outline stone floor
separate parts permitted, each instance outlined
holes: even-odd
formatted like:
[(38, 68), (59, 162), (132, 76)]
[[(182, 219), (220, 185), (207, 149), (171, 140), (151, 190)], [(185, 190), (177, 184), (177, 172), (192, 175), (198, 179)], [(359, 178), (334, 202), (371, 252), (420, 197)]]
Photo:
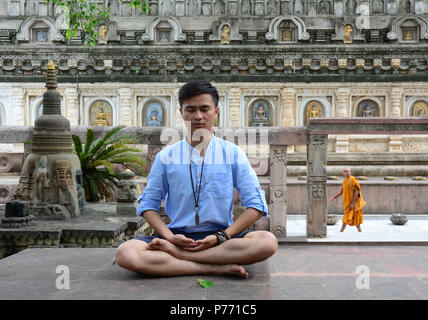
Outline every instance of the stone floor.
[[(347, 246), (327, 245), (321, 246), (282, 244), (275, 255), (267, 261), (246, 267), (250, 275), (249, 279), (241, 279), (224, 276), (194, 276), (159, 278), (140, 275), (110, 264), (116, 248), (31, 248), (0, 260), (0, 299), (84, 300), (88, 299), (103, 300), (117, 299), (144, 300), (278, 300), (313, 299), (317, 300), (404, 299), (408, 300), (428, 299), (428, 246), (371, 246), (357, 245)], [(197, 278), (213, 281), (214, 286), (207, 289), (200, 287)], [(69, 289), (64, 288), (66, 274), (69, 274)]]

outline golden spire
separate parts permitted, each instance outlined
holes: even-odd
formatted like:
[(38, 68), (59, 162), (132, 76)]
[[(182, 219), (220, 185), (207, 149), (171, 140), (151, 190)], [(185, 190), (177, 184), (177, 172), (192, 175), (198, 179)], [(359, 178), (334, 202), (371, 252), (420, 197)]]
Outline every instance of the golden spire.
[(52, 89), (57, 87), (56, 72), (55, 66), (53, 61), (51, 59), (48, 63), (47, 73), (46, 82), (46, 86), (48, 89)]
[(51, 59), (48, 63), (48, 69), (53, 70), (55, 69), (55, 66), (53, 61)]

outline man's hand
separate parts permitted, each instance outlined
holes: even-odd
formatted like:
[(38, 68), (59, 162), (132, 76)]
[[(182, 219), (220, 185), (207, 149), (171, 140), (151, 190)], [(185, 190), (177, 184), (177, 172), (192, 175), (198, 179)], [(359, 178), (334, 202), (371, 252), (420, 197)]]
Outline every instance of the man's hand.
[(189, 251), (199, 251), (207, 249), (216, 245), (217, 245), (217, 237), (214, 235), (210, 235), (204, 238), (205, 239), (195, 241), (196, 245), (192, 247), (183, 248), (186, 250)]
[(351, 203), (349, 207), (349, 208), (351, 211), (354, 207), (354, 203)]
[(335, 197), (333, 197), (329, 199), (329, 202), (333, 202), (331, 201), (335, 200)]
[(197, 242), (195, 240), (188, 238), (181, 234), (175, 234), (168, 239), (168, 241), (184, 249), (188, 249), (197, 246)]

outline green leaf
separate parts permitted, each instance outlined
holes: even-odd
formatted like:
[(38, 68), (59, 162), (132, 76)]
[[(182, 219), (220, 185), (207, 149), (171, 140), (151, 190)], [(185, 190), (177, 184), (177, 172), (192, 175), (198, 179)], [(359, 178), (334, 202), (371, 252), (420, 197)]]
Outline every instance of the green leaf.
[(201, 279), (197, 279), (197, 280), (202, 287), (206, 289), (207, 289), (214, 286), (213, 282), (212, 282), (208, 280)]

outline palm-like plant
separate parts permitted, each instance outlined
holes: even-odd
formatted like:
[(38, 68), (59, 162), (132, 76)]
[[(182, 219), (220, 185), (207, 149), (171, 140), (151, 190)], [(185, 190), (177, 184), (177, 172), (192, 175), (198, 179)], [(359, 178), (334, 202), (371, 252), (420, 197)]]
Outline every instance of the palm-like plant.
[(102, 137), (94, 141), (94, 131), (88, 128), (86, 138), (86, 143), (83, 145), (80, 139), (77, 135), (72, 135), (74, 151), (78, 156), (80, 160), (83, 179), (83, 187), (85, 191), (85, 197), (86, 201), (98, 201), (112, 197), (117, 187), (120, 177), (114, 169), (114, 164), (121, 164), (140, 173), (144, 172), (146, 161), (135, 153), (142, 151), (137, 148), (128, 146), (128, 144), (133, 144), (137, 143), (136, 136), (130, 135), (119, 135), (120, 131), (126, 126), (119, 126), (113, 128)]

